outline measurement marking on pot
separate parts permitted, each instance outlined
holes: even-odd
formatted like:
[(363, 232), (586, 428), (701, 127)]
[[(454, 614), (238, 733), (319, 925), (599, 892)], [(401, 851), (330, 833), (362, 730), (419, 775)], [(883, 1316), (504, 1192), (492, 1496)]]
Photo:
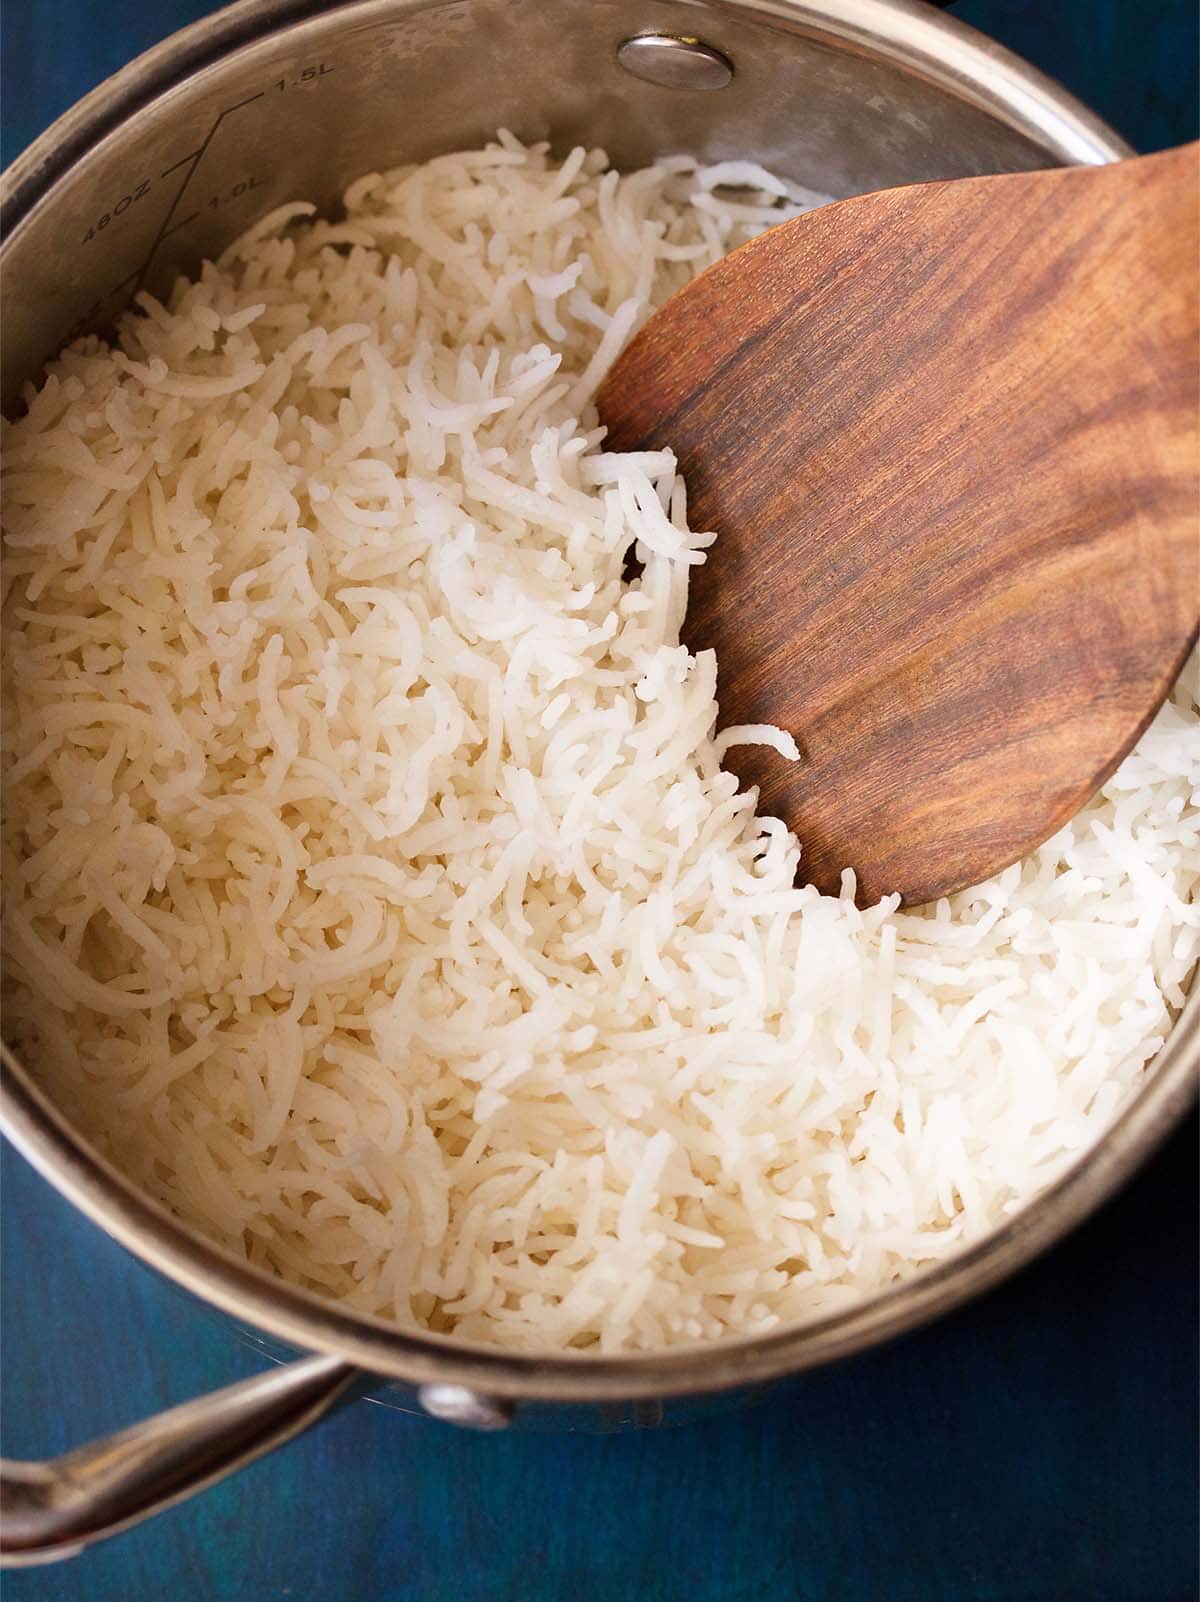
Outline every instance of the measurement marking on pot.
[(204, 150), (203, 144), (195, 150), (180, 158), (162, 171), (160, 176), (166, 177), (190, 161), (197, 163)]
[(199, 211), (197, 210), (175, 223), (160, 236), (159, 243), (161, 243), (187, 225), (200, 215)]
[(150, 180), (143, 180), (134, 188), (122, 196), (96, 219), (88, 228), (80, 243), (87, 243), (104, 230), (114, 218), (121, 216), (150, 191), (151, 185)]
[[(198, 146), (159, 171), (160, 180), (182, 171), (182, 175), (148, 250), (138, 266), (110, 288), (75, 323), (66, 338), (72, 341), (91, 327), (105, 306), (132, 284), (127, 302), (131, 303), (145, 285), (158, 250), (164, 242), (199, 217), (205, 207), (217, 210), (268, 184), (268, 174), (245, 178), (206, 198), (201, 205), (179, 220), (175, 215), (182, 200), (225, 118), (268, 95), (266, 88), (221, 109)], [(147, 179), (119, 199), (90, 225), (80, 243), (87, 243), (97, 238), (115, 218), (121, 217), (154, 187), (154, 181)], [(333, 63), (321, 62), (301, 68), (296, 78), (275, 80), (270, 87), (276, 93), (310, 86), (336, 69)]]
[(168, 236), (169, 226), (183, 195), (224, 119), (236, 111), (262, 98), (265, 91), (260, 91), (222, 110), (216, 117), (200, 146), (193, 152), (168, 168), (164, 176), (182, 166), (186, 168), (183, 178), (165, 215), (159, 230), (140, 269), (134, 291), (135, 295), (143, 286), (156, 253), (163, 240)]
[(275, 81), (272, 86), (276, 91), (283, 92), (290, 88), (299, 88), (311, 83), (334, 70), (333, 65), (325, 62), (301, 68), (298, 78), (290, 81), (284, 78)]

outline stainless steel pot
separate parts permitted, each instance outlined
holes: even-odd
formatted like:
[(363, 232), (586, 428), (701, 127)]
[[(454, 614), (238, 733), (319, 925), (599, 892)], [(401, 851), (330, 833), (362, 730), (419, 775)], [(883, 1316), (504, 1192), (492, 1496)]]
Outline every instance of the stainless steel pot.
[[(5, 394), (9, 402), (71, 333), (110, 320), (142, 284), (157, 290), (278, 202), (302, 196), (334, 209), (345, 183), (365, 171), (483, 140), (504, 124), (525, 138), (603, 144), (623, 167), (681, 149), (711, 160), (750, 154), (799, 182), (838, 195), (933, 178), (1118, 159), (1129, 152), (1120, 139), (1053, 83), (989, 41), (918, 0), (371, 0), (244, 0), (148, 53), (76, 106), (12, 166), (4, 186)], [(288, 1438), (383, 1375), (407, 1383), (431, 1414), (478, 1428), (500, 1427), (521, 1404), (638, 1402), (763, 1382), (861, 1350), (939, 1314), (1011, 1272), (1095, 1208), (1172, 1126), (1190, 1099), (1200, 1054), (1200, 994), (1194, 995), (1140, 1091), (1097, 1148), (1006, 1225), (968, 1251), (888, 1292), (817, 1322), (754, 1339), (652, 1356), (531, 1358), (393, 1327), (284, 1285), (221, 1253), (144, 1197), (99, 1158), (6, 1051), (0, 1114), (9, 1137), (65, 1196), (132, 1251), (211, 1303), (298, 1349), (319, 1353), (46, 1464), (5, 1465), (2, 1541), (10, 1562), (63, 1556), (180, 1498)]]

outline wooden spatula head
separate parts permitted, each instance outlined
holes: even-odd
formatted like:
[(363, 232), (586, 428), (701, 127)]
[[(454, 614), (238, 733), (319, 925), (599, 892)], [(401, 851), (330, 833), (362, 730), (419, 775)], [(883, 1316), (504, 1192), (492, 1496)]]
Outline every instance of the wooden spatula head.
[(688, 485), (690, 526), (718, 531), (706, 564), (694, 570), (684, 636), (691, 649), (717, 648), (721, 724), (775, 722), (796, 736), (802, 759), (794, 764), (767, 747), (733, 747), (726, 762), (802, 840), (801, 876), (830, 892), (852, 866), (864, 905), (893, 890), (917, 904), (986, 878), (1048, 838), (1086, 802), (1135, 742), (1177, 677), (1200, 622), (1200, 475), (1198, 147), (1126, 163), (928, 184), (854, 198), (781, 225), (734, 252), (669, 301), (617, 361), (598, 397), (613, 449), (673, 447)]

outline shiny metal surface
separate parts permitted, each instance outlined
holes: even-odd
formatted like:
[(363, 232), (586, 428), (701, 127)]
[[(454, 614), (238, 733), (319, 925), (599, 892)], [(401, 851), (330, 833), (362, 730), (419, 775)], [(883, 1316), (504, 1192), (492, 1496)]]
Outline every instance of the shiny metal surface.
[(662, 87), (684, 90), (717, 90), (726, 87), (733, 77), (733, 66), (727, 57), (701, 40), (661, 34), (644, 34), (628, 39), (617, 49), (617, 61), (623, 69), (648, 83)]
[[(1110, 159), (1129, 153), (1120, 140), (1049, 80), (919, 0), (561, 0), (351, 0), (317, 8), (311, 0), (244, 0), (148, 53), (86, 98), (12, 165), (5, 187), (5, 405), (70, 332), (110, 322), (140, 285), (161, 293), (177, 271), (210, 256), (270, 206), (300, 197), (334, 209), (347, 182), (373, 168), (414, 160), (492, 135), (500, 124), (527, 139), (600, 143), (624, 167), (680, 149), (717, 161), (749, 153), (803, 185), (838, 196), (923, 179)], [(637, 34), (697, 35), (735, 64), (735, 77), (719, 95), (663, 88), (621, 69), (618, 47)]]
[[(713, 160), (751, 155), (800, 183), (837, 196), (923, 179), (1121, 158), (1129, 148), (1057, 86), (996, 46), (917, 0), (611, 0), (426, 0), (244, 0), (149, 52), (74, 108), (13, 165), (3, 184), (6, 405), (71, 332), (108, 323), (141, 285), (158, 292), (274, 205), (298, 197), (335, 209), (344, 184), (365, 171), (484, 139), (502, 124), (526, 139), (602, 143), (624, 167), (676, 150)], [(290, 1287), (222, 1253), (149, 1201), (99, 1158), (6, 1049), (0, 1120), (12, 1140), (66, 1197), (139, 1256), (213, 1304), (296, 1348), (332, 1355), (327, 1371), (302, 1363), (286, 1370), (303, 1394), (307, 1375), (351, 1376), (351, 1366), (424, 1388), (430, 1411), (501, 1414), (518, 1401), (652, 1404), (654, 1399), (750, 1385), (845, 1356), (904, 1331), (991, 1285), (1061, 1235), (1108, 1195), (1171, 1127), (1191, 1100), (1200, 1052), (1200, 994), (1193, 997), (1138, 1093), (1099, 1146), (1000, 1230), (957, 1257), (870, 1300), (804, 1326), (719, 1346), (613, 1358), (572, 1353), (538, 1359), (395, 1327)], [(702, 38), (734, 64), (734, 77), (719, 94), (660, 87), (621, 69), (620, 44), (646, 32)], [(136, 1429), (125, 1462), (137, 1484), (161, 1424), (183, 1418), (168, 1458), (177, 1468), (223, 1421), (224, 1394)], [(85, 1486), (66, 1524), (43, 1524), (43, 1539), (60, 1550), (128, 1516), (129, 1479), (96, 1500)], [(36, 1545), (28, 1519), (61, 1506), (74, 1470), (59, 1463), (19, 1472), (21, 1524), (3, 1538)], [(252, 1439), (265, 1388), (240, 1392), (241, 1440)], [(160, 1501), (187, 1492), (179, 1476)]]
[(91, 1542), (115, 1534), (210, 1485), (297, 1436), (333, 1410), (360, 1394), (370, 1380), (335, 1358), (309, 1358), (246, 1380), (45, 1462), (4, 1461), (0, 1466), (0, 1506), (6, 1567), (26, 1566), (76, 1555)]
[(417, 1394), (420, 1404), (429, 1415), (445, 1422), (484, 1432), (492, 1432), (506, 1428), (513, 1415), (513, 1404), (501, 1398), (490, 1396), (461, 1385), (435, 1383), (420, 1387)]

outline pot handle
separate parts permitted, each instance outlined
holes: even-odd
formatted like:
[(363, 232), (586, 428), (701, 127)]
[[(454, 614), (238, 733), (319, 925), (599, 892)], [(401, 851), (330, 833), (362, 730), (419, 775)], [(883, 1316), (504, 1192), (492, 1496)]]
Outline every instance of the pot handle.
[(90, 1543), (111, 1536), (180, 1501), (298, 1436), (333, 1410), (362, 1394), (373, 1382), (372, 1377), (332, 1356), (310, 1356), (232, 1385), (46, 1461), (0, 1460), (0, 1565), (19, 1566), (50, 1562), (78, 1554)]

